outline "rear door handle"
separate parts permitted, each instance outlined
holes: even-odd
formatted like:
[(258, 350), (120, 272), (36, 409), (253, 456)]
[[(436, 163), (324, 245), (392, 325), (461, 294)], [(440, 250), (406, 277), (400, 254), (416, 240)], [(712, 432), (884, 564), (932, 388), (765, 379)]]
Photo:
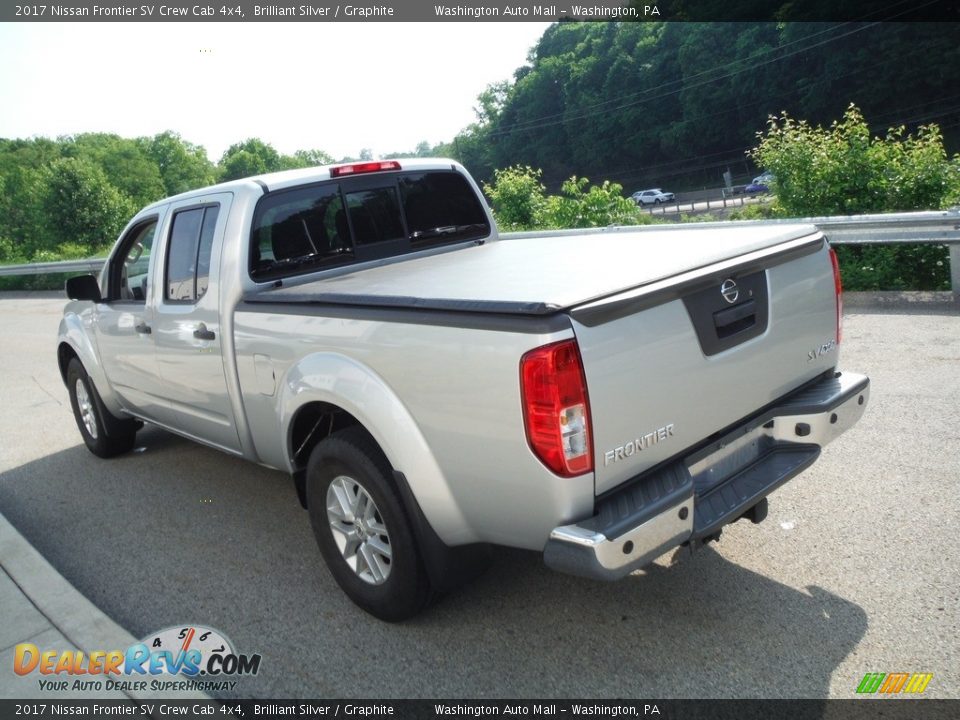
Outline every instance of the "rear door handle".
[(136, 325), (134, 329), (137, 333), (144, 334), (151, 334), (152, 330), (150, 326), (145, 323), (142, 321)]
[(201, 323), (198, 327), (194, 330), (193, 335), (196, 339), (205, 340), (214, 340), (216, 336), (214, 332), (207, 329), (206, 325)]

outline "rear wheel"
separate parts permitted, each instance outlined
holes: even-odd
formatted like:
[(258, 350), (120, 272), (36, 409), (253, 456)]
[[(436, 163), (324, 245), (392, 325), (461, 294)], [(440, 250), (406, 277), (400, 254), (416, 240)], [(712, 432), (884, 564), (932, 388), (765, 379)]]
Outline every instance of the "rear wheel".
[(99, 457), (108, 458), (125, 453), (133, 448), (138, 425), (135, 420), (123, 420), (112, 415), (104, 408), (101, 400), (93, 384), (80, 361), (74, 357), (67, 367), (67, 384), (74, 416), (81, 435), (89, 450)]
[(405, 510), (393, 483), (390, 465), (372, 437), (360, 427), (351, 427), (335, 433), (318, 444), (311, 454), (306, 473), (307, 500), (313, 530), (321, 552), (332, 575), (341, 588), (358, 606), (382, 620), (399, 621), (419, 613), (430, 602), (432, 590)]

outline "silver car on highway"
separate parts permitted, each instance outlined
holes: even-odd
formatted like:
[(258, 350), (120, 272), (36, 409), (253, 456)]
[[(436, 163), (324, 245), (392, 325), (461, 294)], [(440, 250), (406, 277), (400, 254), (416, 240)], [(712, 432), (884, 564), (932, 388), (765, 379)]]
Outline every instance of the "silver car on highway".
[(665, 192), (658, 188), (639, 191), (632, 194), (632, 199), (639, 205), (658, 205), (664, 203), (670, 203), (675, 202), (675, 194), (671, 192)]

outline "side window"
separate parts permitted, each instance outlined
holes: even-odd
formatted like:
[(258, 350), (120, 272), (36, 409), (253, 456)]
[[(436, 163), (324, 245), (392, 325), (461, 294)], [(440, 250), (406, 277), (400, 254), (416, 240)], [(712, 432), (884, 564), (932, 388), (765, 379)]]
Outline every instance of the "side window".
[(483, 208), (475, 193), (465, 178), (457, 172), (431, 172), (407, 174), (398, 179), (412, 247), (417, 248), (451, 241), (479, 238), (489, 234), (490, 228)]
[(354, 259), (354, 250), (346, 213), (337, 184), (327, 184), (269, 194), (260, 201), (254, 219), (250, 263), (251, 277), (260, 280), (323, 267), (338, 265)]
[(211, 207), (205, 210), (201, 227), (197, 261), (196, 296), (198, 300), (205, 294), (209, 285), (210, 263), (214, 234), (219, 208)]
[(166, 264), (164, 296), (166, 300), (176, 302), (197, 302), (205, 293), (209, 284), (210, 261), (215, 226), (219, 209), (218, 205), (185, 209), (174, 214), (171, 227)]
[(149, 263), (158, 221), (154, 218), (132, 229), (125, 240), (120, 254), (111, 269), (110, 284), (110, 300), (145, 303), (148, 281)]

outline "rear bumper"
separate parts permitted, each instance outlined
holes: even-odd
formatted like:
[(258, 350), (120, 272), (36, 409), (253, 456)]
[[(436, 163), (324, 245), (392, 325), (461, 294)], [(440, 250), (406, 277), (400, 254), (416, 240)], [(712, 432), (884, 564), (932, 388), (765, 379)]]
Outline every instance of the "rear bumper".
[(615, 580), (653, 561), (656, 557), (681, 544), (710, 537), (727, 524), (736, 521), (777, 488), (811, 465), (818, 458), (821, 449), (856, 423), (865, 410), (869, 396), (869, 378), (853, 373), (836, 373), (787, 396), (773, 406), (705, 446), (667, 466), (629, 482), (614, 493), (599, 500), (592, 518), (553, 529), (544, 550), (545, 563), (555, 570), (598, 579)]

